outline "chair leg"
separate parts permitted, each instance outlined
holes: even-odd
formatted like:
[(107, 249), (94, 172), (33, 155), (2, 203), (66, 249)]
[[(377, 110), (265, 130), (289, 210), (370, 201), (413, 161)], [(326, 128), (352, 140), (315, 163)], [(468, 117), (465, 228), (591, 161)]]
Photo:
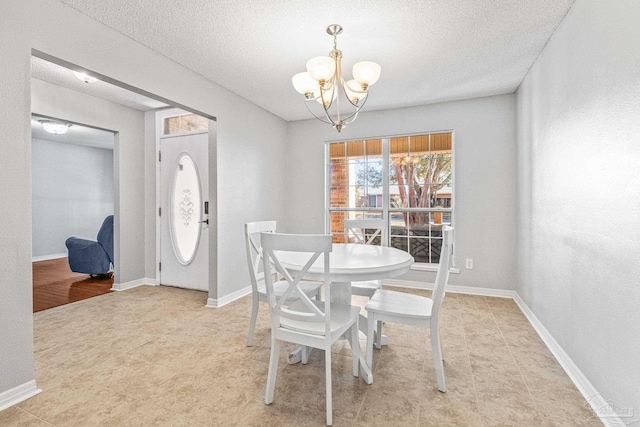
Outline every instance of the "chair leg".
[(253, 302), (252, 311), (246, 346), (251, 347), (253, 344), (253, 339), (257, 318), (259, 303), (258, 297), (254, 292), (253, 298)]
[(310, 351), (309, 347), (305, 346), (302, 346), (301, 349), (301, 363), (305, 365), (308, 364), (309, 355)]
[(271, 344), (270, 357), (267, 382), (267, 387), (265, 397), (265, 404), (270, 405), (273, 401), (277, 373), (279, 356), (279, 352), (280, 348), (279, 343), (272, 335)]
[(382, 345), (382, 321), (378, 321), (377, 324), (376, 344), (377, 349), (381, 349)]
[(326, 394), (326, 420), (327, 425), (332, 425), (332, 379), (331, 352), (331, 348), (329, 345), (325, 350), (325, 360)]
[(442, 355), (440, 339), (439, 334), (439, 330), (437, 327), (431, 329), (431, 343), (432, 347), (433, 363), (435, 368), (438, 388), (438, 390), (442, 392), (446, 392), (446, 388), (444, 371)]
[(351, 328), (351, 341), (352, 357), (352, 361), (353, 375), (358, 378), (359, 375), (359, 367), (360, 355), (359, 330), (357, 321)]
[(372, 312), (368, 312), (367, 331), (367, 348), (366, 361), (368, 366), (371, 371), (373, 371), (373, 354), (374, 332), (374, 327), (376, 323), (375, 317)]

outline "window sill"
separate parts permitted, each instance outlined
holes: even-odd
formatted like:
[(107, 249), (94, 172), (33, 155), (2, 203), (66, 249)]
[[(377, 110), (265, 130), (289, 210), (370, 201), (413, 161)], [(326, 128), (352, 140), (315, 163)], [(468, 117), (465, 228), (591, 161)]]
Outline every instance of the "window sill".
[[(422, 271), (437, 272), (438, 268), (437, 264), (415, 263), (409, 268), (413, 271)], [(450, 268), (450, 273), (456, 274), (460, 274), (460, 269), (456, 268)]]

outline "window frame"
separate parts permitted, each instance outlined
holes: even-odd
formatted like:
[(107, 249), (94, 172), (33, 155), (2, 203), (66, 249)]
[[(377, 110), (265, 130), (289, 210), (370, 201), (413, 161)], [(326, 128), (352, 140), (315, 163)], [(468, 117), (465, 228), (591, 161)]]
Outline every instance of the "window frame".
[[(451, 223), (455, 228), (456, 220), (456, 211), (455, 207), (456, 189), (455, 130), (449, 129), (445, 130), (430, 131), (405, 134), (396, 134), (379, 137), (373, 136), (362, 138), (354, 138), (325, 141), (324, 159), (325, 165), (325, 199), (324, 203), (325, 221), (325, 234), (332, 234), (331, 225), (332, 212), (362, 212), (380, 213), (383, 219), (389, 220), (391, 214), (397, 212), (438, 212), (449, 213)], [(390, 166), (391, 162), (390, 151), (390, 139), (438, 134), (451, 133), (451, 176), (450, 180), (451, 192), (451, 204), (449, 208), (390, 208)], [(330, 150), (331, 144), (359, 141), (378, 140), (382, 141), (383, 178), (382, 187), (382, 207), (331, 207), (331, 155)], [(439, 263), (416, 262), (411, 266), (411, 270), (424, 271), (436, 271)], [(460, 270), (455, 267), (455, 233), (454, 238), (451, 271), (456, 273)], [(388, 245), (391, 246), (391, 226), (389, 225), (385, 231)], [(409, 238), (407, 244), (407, 252), (409, 252)]]

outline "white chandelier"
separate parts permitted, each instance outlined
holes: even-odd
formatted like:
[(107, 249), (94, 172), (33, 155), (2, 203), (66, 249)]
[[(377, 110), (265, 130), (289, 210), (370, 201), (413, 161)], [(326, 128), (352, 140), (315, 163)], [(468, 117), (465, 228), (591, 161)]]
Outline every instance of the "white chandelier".
[[(305, 104), (312, 115), (316, 118), (334, 127), (339, 132), (348, 124), (355, 120), (359, 112), (366, 102), (369, 86), (373, 85), (379, 79), (381, 68), (377, 63), (369, 61), (356, 62), (353, 67), (353, 79), (345, 81), (342, 72), (342, 51), (337, 49), (337, 37), (343, 30), (340, 25), (334, 24), (327, 27), (326, 32), (334, 38), (334, 46), (329, 55), (312, 58), (306, 64), (307, 71), (292, 76), (292, 82), (295, 89), (305, 96)], [(340, 100), (339, 91), (341, 91), (348, 101), (356, 109), (346, 114), (340, 111)], [(318, 117), (309, 106), (310, 101), (316, 101), (321, 104), (324, 111), (324, 117)], [(330, 111), (335, 102), (336, 110)]]

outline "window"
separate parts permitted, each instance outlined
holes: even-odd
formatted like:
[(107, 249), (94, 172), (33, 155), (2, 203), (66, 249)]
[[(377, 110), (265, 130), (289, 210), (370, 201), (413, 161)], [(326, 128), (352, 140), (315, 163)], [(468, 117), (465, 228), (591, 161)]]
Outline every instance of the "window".
[(180, 115), (163, 118), (163, 135), (170, 135), (190, 133), (201, 132), (206, 132), (208, 129), (208, 119), (204, 117), (191, 113)]
[(453, 132), (393, 137), (389, 138), (334, 142), (327, 144), (327, 207), (327, 227), (333, 235), (336, 243), (344, 242), (343, 220), (347, 219), (364, 218), (383, 218), (389, 221), (388, 233), (390, 246), (407, 251), (414, 257), (417, 263), (434, 264), (439, 263), (443, 225), (453, 225)]

